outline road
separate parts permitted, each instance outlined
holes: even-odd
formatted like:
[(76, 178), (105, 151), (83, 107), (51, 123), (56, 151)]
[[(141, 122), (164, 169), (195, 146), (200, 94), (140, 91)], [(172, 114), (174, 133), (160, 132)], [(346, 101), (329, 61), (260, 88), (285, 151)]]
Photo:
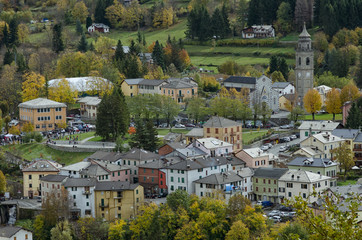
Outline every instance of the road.
[[(292, 145), (296, 144), (300, 144), (300, 138), (298, 138), (294, 140), (289, 142), (277, 144), (275, 145), (273, 145), (273, 147), (266, 151), (269, 153), (271, 153), (277, 156), (279, 153), (279, 148), (282, 146)], [(287, 151), (283, 152), (286, 154), (287, 154)]]

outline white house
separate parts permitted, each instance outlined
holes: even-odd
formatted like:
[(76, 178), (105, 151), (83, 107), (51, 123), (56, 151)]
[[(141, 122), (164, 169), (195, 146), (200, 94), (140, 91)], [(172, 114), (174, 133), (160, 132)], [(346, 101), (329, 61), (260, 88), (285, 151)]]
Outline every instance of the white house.
[(322, 102), (322, 106), (326, 105), (325, 104), (325, 100), (326, 102), (327, 94), (333, 89), (330, 87), (325, 85), (321, 85), (313, 89), (317, 90), (321, 97)]
[(93, 23), (92, 25), (88, 27), (88, 32), (94, 32), (96, 31), (104, 33), (108, 33), (110, 29), (110, 27), (102, 23)]
[(80, 162), (73, 164), (60, 168), (60, 170), (59, 174), (61, 175), (70, 177), (75, 178), (81, 178), (81, 176), (80, 172), (84, 169), (85, 169), (91, 165), (91, 164), (92, 163), (83, 161), (81, 162)]
[(296, 170), (292, 169), (294, 170), (289, 170), (279, 178), (278, 185), (278, 194), (279, 198), (284, 199), (291, 199), (297, 196), (301, 196), (310, 203), (317, 201), (318, 197), (308, 196), (315, 190), (318, 194), (322, 194), (325, 190), (329, 188), (330, 184), (331, 177), (329, 177), (319, 174), (313, 173), (308, 171), (300, 170)]
[(255, 168), (264, 167), (273, 167), (273, 162), (277, 161), (278, 157), (271, 153), (265, 152), (263, 151), (259, 148), (247, 148), (249, 149), (245, 149), (238, 151), (240, 152), (235, 153), (235, 157), (236, 157), (245, 162), (247, 167)]
[(302, 141), (307, 138), (311, 135), (318, 133), (330, 133), (339, 126), (339, 123), (338, 122), (328, 121), (303, 121), (301, 125), (300, 125), (298, 129), (300, 130), (300, 140)]
[(88, 96), (83, 98), (82, 97), (79, 101), (78, 99), (78, 103), (80, 103), (80, 113), (82, 118), (94, 119), (95, 120), (97, 116), (97, 110), (99, 103), (100, 105), (101, 99), (98, 97), (92, 97)]
[(95, 212), (94, 189), (97, 181), (93, 178), (68, 178), (64, 184), (64, 186), (67, 190), (72, 201), (72, 206), (71, 211), (76, 212), (80, 217), (89, 216), (95, 217)]
[(0, 227), (0, 240), (32, 240), (33, 238), (32, 232), (30, 231), (17, 226), (2, 226), (4, 227)]
[(242, 38), (249, 38), (247, 39), (254, 38), (264, 38), (275, 37), (275, 30), (273, 26), (271, 25), (253, 25), (253, 26), (246, 28), (245, 27), (242, 31)]
[(295, 88), (291, 83), (287, 82), (274, 82), (272, 85), (272, 89), (273, 89), (279, 93), (279, 97), (288, 94), (294, 94), (295, 92)]
[(196, 141), (188, 146), (188, 148), (196, 147), (207, 154), (207, 156), (215, 157), (216, 156), (226, 156), (232, 153), (233, 149), (233, 144), (214, 138), (202, 138), (200, 139), (196, 139)]
[(57, 198), (60, 198), (62, 186), (68, 177), (67, 176), (57, 175), (49, 175), (45, 176), (40, 179), (41, 189), (42, 202), (44, 203), (47, 197), (54, 193)]
[(166, 173), (166, 183), (168, 187), (168, 191), (169, 193), (173, 192), (177, 189), (181, 189), (186, 191), (191, 194), (195, 191), (193, 184), (194, 180), (200, 179), (212, 174), (217, 173), (231, 171), (232, 169), (232, 164), (236, 162), (242, 162), (238, 159), (233, 157), (200, 157), (202, 158), (189, 159), (179, 162), (164, 168), (162, 171)]

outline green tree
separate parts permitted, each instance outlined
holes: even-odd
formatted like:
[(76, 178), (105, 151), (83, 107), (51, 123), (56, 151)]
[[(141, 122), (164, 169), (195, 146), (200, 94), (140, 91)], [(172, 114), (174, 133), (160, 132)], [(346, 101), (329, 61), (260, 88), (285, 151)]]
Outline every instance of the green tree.
[(143, 149), (153, 152), (157, 150), (158, 148), (158, 136), (157, 138), (158, 133), (156, 128), (154, 124), (152, 118), (151, 120), (150, 118), (146, 120), (145, 129), (145, 146), (143, 146)]
[(45, 227), (45, 222), (44, 224), (45, 218), (43, 215), (37, 215), (35, 218), (33, 226), (34, 228), (34, 238), (38, 240), (46, 240), (50, 238), (50, 236), (48, 236)]
[(61, 221), (57, 223), (55, 227), (51, 229), (51, 240), (72, 240), (72, 233), (71, 228), (67, 220), (63, 221)]
[(234, 221), (239, 214), (244, 214), (244, 213), (246, 206), (251, 206), (251, 201), (247, 198), (243, 196), (238, 194), (239, 195), (233, 195), (229, 200), (226, 211), (228, 216), (231, 218), (231, 221)]
[(177, 189), (177, 190), (171, 193), (167, 196), (167, 204), (173, 211), (177, 211), (180, 208), (182, 208), (188, 211), (190, 207), (191, 201), (190, 195), (185, 191), (183, 190)]
[(86, 19), (86, 30), (88, 30), (88, 29), (92, 24), (93, 22), (91, 16), (88, 16)]
[(108, 239), (109, 225), (110, 224), (104, 221), (100, 218), (96, 219), (91, 217), (84, 217), (82, 218), (81, 218), (73, 224), (73, 233), (75, 237), (75, 239), (98, 240), (104, 240)]
[(240, 220), (233, 223), (229, 231), (226, 235), (226, 240), (248, 240), (249, 238), (249, 230), (244, 223)]
[(269, 74), (274, 73), (272, 72), (278, 71), (279, 67), (278, 66), (278, 57), (275, 55), (274, 55), (270, 57), (269, 64)]
[(122, 46), (121, 40), (118, 40), (116, 50), (114, 55), (113, 58), (115, 61), (122, 62), (125, 58), (125, 54), (123, 48), (123, 44)]
[(206, 102), (204, 98), (201, 98), (196, 96), (187, 100), (186, 111), (186, 112), (189, 116), (191, 118), (197, 123), (199, 122), (201, 118), (203, 118), (206, 113)]
[(10, 21), (9, 26), (9, 31), (10, 31), (8, 39), (8, 43), (9, 47), (15, 47), (19, 45), (18, 27), (18, 23), (16, 18), (14, 18)]
[(83, 33), (80, 40), (78, 44), (78, 51), (83, 52), (87, 52), (89, 47), (88, 48), (88, 44), (84, 33)]
[(0, 194), (4, 194), (6, 192), (6, 188), (7, 184), (5, 176), (1, 170), (0, 171)]
[(293, 12), (289, 3), (287, 2), (282, 2), (279, 6), (277, 13), (277, 23), (276, 21), (277, 30), (280, 32), (284, 35), (288, 34), (292, 29), (293, 16)]
[(272, 111), (269, 107), (266, 102), (262, 102), (261, 106), (261, 110), (260, 113), (262, 122), (264, 126), (266, 125), (270, 118), (272, 113)]
[(58, 23), (53, 26), (53, 37), (52, 42), (53, 40), (53, 51), (57, 53), (58, 53), (64, 50), (65, 48), (65, 47), (62, 36), (62, 27), (60, 23)]
[(104, 139), (114, 139), (114, 140), (118, 138), (118, 136), (123, 136), (127, 133), (130, 119), (129, 118), (129, 114), (127, 106), (125, 102), (124, 96), (121, 90), (116, 87), (114, 87), (112, 94), (103, 96), (102, 100), (99, 106), (98, 111), (96, 122), (96, 135), (100, 136)]
[(158, 40), (157, 40), (153, 49), (152, 56), (152, 58), (158, 66), (160, 66), (164, 71), (166, 67), (165, 64), (164, 55), (162, 45), (160, 45)]
[(2, 44), (3, 45), (7, 47), (9, 46), (9, 34), (8, 25), (6, 24), (4, 24), (4, 27), (2, 33), (2, 37), (0, 46), (0, 48)]
[(84, 34), (84, 32), (83, 28), (79, 19), (77, 19), (76, 22), (76, 32), (80, 35)]
[(166, 96), (162, 96), (162, 113), (167, 122), (167, 126), (170, 126), (170, 124), (172, 120), (180, 112), (180, 108), (176, 101), (174, 100), (170, 97)]
[(304, 118), (304, 116), (305, 112), (303, 108), (299, 106), (293, 106), (290, 113), (288, 117), (290, 120), (295, 122), (295, 123), (299, 120)]
[(303, 240), (307, 240), (309, 239), (309, 235), (307, 229), (305, 229), (302, 225), (297, 222), (293, 222), (295, 223), (288, 223), (283, 227), (280, 228), (278, 234), (279, 238), (277, 239), (285, 240), (298, 239)]
[(210, 102), (210, 106), (211, 114), (223, 117), (228, 117), (229, 113), (230, 115), (230, 110), (225, 107), (228, 106), (230, 99), (225, 97), (215, 97), (217, 98), (213, 98)]
[(11, 65), (14, 60), (14, 56), (13, 52), (9, 51), (11, 50), (9, 49), (8, 48), (4, 55), (3, 64), (6, 65)]
[(356, 101), (358, 102), (353, 102), (348, 114), (346, 125), (347, 128), (356, 129), (361, 129), (362, 127), (362, 100), (361, 98)]
[(360, 55), (359, 53), (360, 59), (357, 72), (356, 77), (356, 85), (360, 88), (362, 88), (362, 59), (361, 61), (362, 57), (362, 49), (360, 49)]
[(331, 150), (331, 152), (334, 156), (337, 161), (338, 161), (340, 165), (340, 168), (341, 172), (343, 168), (344, 174), (344, 180), (346, 180), (346, 176), (348, 171), (355, 165), (354, 158), (354, 154), (351, 149), (349, 145), (350, 144), (344, 143), (339, 147)]

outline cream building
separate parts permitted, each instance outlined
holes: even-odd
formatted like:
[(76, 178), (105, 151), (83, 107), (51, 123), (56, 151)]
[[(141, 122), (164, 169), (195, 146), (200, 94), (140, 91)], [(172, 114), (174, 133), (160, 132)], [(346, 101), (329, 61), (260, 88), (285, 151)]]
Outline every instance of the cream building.
[(19, 116), (21, 123), (30, 122), (34, 125), (34, 131), (45, 131), (52, 130), (57, 128), (58, 124), (66, 124), (66, 108), (67, 106), (63, 103), (61, 103), (47, 99), (42, 98), (38, 98), (19, 104)]
[(97, 110), (99, 103), (100, 105), (101, 99), (98, 97), (92, 97), (89, 96), (82, 98), (77, 102), (80, 103), (80, 113), (82, 118), (86, 118), (95, 120), (97, 117)]

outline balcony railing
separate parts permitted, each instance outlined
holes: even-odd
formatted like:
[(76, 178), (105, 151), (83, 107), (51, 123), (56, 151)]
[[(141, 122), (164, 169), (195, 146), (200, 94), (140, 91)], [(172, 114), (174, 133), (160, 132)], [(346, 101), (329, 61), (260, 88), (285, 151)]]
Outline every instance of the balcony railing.
[(123, 196), (122, 195), (118, 195), (113, 198), (115, 199), (122, 199)]
[(85, 190), (87, 191), (82, 191), (83, 196), (84, 195), (88, 195), (91, 194), (91, 191), (89, 190)]

